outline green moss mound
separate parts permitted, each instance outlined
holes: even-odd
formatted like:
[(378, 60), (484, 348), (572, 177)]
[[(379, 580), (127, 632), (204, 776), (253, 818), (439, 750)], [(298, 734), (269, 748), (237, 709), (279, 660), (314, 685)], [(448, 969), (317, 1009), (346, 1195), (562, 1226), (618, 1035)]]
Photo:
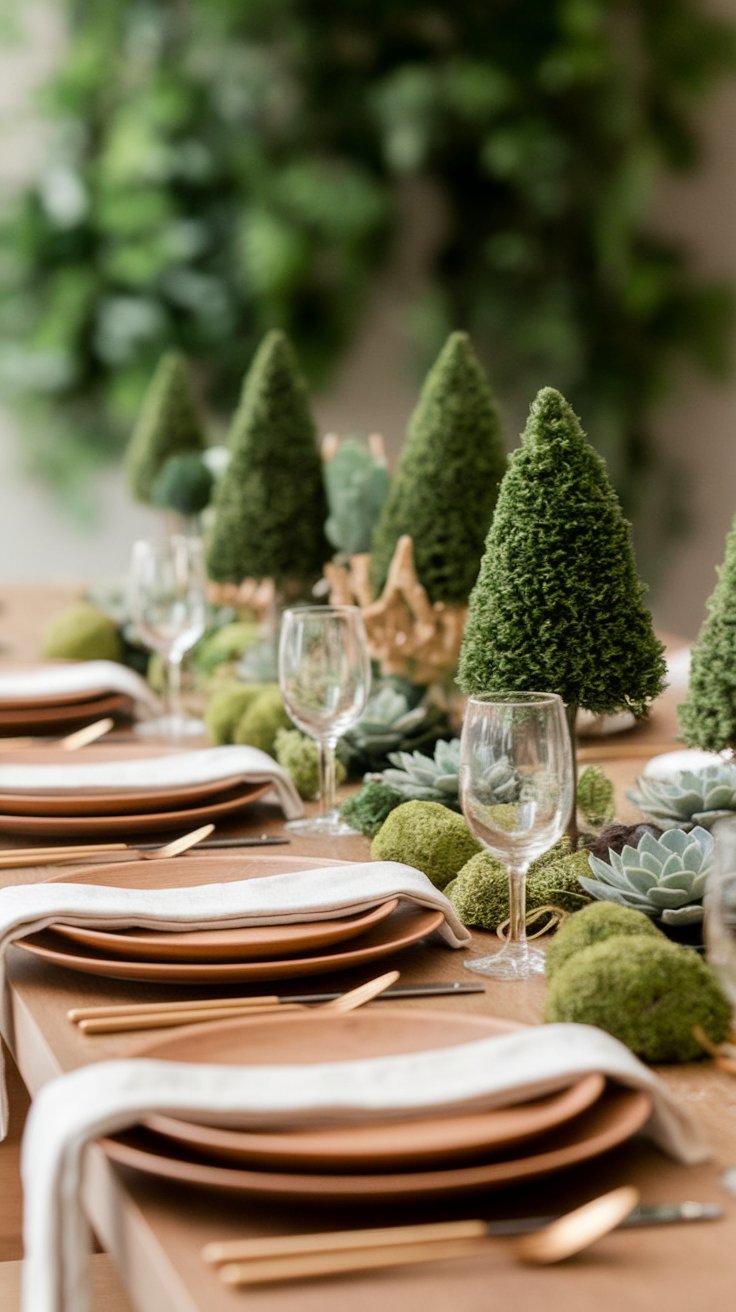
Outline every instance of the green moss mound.
[(606, 902), (593, 902), (574, 915), (561, 926), (547, 950), (546, 959), (546, 973), (549, 978), (570, 959), (585, 948), (614, 936), (638, 936), (642, 935), (662, 941), (667, 941), (661, 932), (643, 912)]
[(117, 626), (111, 618), (88, 604), (81, 604), (66, 610), (51, 620), (44, 633), (41, 650), (43, 657), (50, 659), (75, 659), (80, 660), (107, 659), (119, 662), (123, 657), (123, 642)]
[(226, 624), (204, 638), (198, 643), (193, 655), (193, 663), (201, 672), (208, 673), (213, 671), (221, 664), (237, 660), (258, 641), (259, 635), (258, 625), (255, 621), (243, 620)]
[[(274, 748), (275, 758), (290, 776), (300, 796), (305, 800), (315, 800), (320, 796), (319, 777), (319, 748), (317, 742), (295, 729), (283, 729), (277, 731)], [(335, 765), (335, 775), (337, 786), (343, 783), (346, 776), (345, 766), (337, 759)]]
[(377, 781), (369, 781), (362, 786), (360, 790), (345, 802), (341, 809), (341, 815), (345, 821), (360, 832), (371, 838), (375, 836), (390, 813), (401, 804), (401, 795), (389, 786)]
[(281, 729), (292, 729), (293, 724), (284, 707), (279, 687), (275, 686), (261, 691), (245, 710), (238, 720), (233, 731), (233, 743), (255, 746), (273, 756), (275, 751), (276, 736)]
[(692, 950), (647, 935), (615, 936), (581, 949), (553, 974), (548, 990), (544, 1016), (546, 1022), (573, 1022), (597, 1026), (620, 1040), (637, 1055), (651, 1062), (688, 1061), (704, 1055), (691, 1030), (698, 1024), (715, 1044), (726, 1039), (731, 1021), (731, 1006), (721, 989), (714, 971)]
[[(444, 889), (464, 924), (493, 931), (509, 916), (508, 878), (505, 864), (488, 852), (482, 851), (470, 859), (459, 872), (451, 890)], [(534, 863), (527, 876), (526, 897), (527, 912), (549, 905), (568, 911), (577, 911), (590, 899), (579, 884), (578, 876), (588, 870), (587, 854), (583, 852), (571, 853), (567, 842), (557, 845)]]
[(216, 745), (232, 744), (235, 729), (243, 715), (263, 691), (262, 685), (231, 684), (218, 690), (210, 699), (204, 713), (204, 719), (208, 732)]
[(438, 803), (415, 800), (403, 803), (390, 813), (372, 842), (371, 853), (373, 859), (402, 862), (422, 870), (436, 887), (443, 889), (473, 855), (480, 850), (480, 845), (471, 833), (463, 817)]

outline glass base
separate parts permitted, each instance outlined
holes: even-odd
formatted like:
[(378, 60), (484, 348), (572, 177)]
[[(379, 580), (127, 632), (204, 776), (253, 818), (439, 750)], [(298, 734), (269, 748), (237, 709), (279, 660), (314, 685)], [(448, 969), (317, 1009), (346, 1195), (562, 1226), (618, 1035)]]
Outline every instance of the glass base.
[(334, 837), (353, 836), (360, 833), (342, 819), (338, 811), (334, 811), (324, 816), (318, 816), (291, 821), (285, 824), (285, 829), (296, 836), (315, 837), (330, 836)]
[(174, 715), (165, 715), (156, 718), (138, 722), (135, 726), (134, 731), (136, 735), (145, 738), (158, 738), (178, 741), (195, 737), (202, 737), (206, 732), (206, 727), (203, 721), (193, 717)]
[(484, 976), (504, 980), (520, 980), (545, 972), (545, 955), (543, 950), (525, 943), (508, 943), (495, 954), (487, 957), (472, 958), (464, 963), (466, 969)]

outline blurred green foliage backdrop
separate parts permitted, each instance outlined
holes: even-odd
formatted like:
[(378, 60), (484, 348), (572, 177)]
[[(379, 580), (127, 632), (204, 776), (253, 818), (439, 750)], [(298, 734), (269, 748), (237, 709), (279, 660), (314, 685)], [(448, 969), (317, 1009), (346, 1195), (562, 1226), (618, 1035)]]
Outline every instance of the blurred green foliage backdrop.
[(259, 336), (276, 325), (291, 334), (311, 381), (321, 384), (354, 333), (366, 291), (384, 263), (398, 216), (396, 179), (417, 174), (435, 191), (444, 219), (428, 292), (411, 312), (416, 368), (425, 366), (451, 327), (469, 330), (503, 400), (517, 411), (542, 383), (561, 388), (576, 406), (632, 511), (643, 497), (652, 513), (673, 514), (667, 471), (653, 467), (647, 422), (685, 354), (712, 371), (725, 369), (731, 293), (691, 275), (686, 251), (648, 231), (646, 217), (661, 169), (689, 169), (697, 159), (696, 105), (717, 77), (734, 68), (734, 30), (685, 0), (300, 0), (67, 0), (71, 36), (67, 55), (43, 99), (55, 131), (45, 171), (4, 219), (0, 240), (3, 306), (0, 324), (0, 377), (25, 412), (27, 450), (56, 485), (75, 479), (88, 460), (120, 450), (158, 356), (173, 344), (196, 359), (212, 409), (227, 413)]

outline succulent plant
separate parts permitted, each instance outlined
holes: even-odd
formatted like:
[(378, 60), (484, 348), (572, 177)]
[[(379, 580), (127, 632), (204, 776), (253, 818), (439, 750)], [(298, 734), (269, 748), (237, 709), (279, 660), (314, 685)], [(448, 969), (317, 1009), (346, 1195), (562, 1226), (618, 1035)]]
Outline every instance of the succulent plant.
[(577, 788), (577, 806), (585, 822), (596, 829), (611, 821), (614, 815), (614, 785), (600, 766), (587, 766), (579, 776)]
[(460, 739), (437, 741), (433, 758), (416, 751), (412, 753), (403, 751), (389, 754), (390, 767), (378, 774), (368, 776), (372, 780), (386, 784), (400, 794), (402, 801), (417, 800), (438, 802), (454, 810), (460, 810), (459, 793)]
[(388, 492), (389, 478), (386, 461), (358, 439), (348, 438), (340, 444), (334, 456), (324, 462), (324, 478), (329, 510), (329, 516), (325, 525), (325, 533), (332, 546), (340, 553), (347, 555), (369, 551), (374, 527), (378, 519)]
[(686, 830), (699, 826), (709, 829), (721, 817), (736, 812), (736, 767), (724, 762), (705, 766), (701, 769), (679, 771), (672, 778), (664, 779), (642, 776), (637, 779), (635, 788), (627, 794), (647, 819), (661, 830), (679, 829)]
[(344, 736), (340, 743), (339, 757), (353, 775), (361, 775), (368, 771), (379, 771), (386, 767), (390, 753), (401, 750), (407, 752), (431, 748), (449, 727), (446, 715), (438, 706), (425, 701), (417, 703), (418, 690), (408, 684), (397, 687), (395, 683), (385, 683), (371, 698), (359, 723)]
[(590, 867), (597, 879), (580, 877), (580, 884), (596, 899), (609, 901), (641, 911), (667, 925), (683, 925), (699, 923), (704, 918), (702, 901), (706, 878), (712, 865), (714, 842), (711, 834), (704, 828), (696, 827), (688, 832), (682, 829), (669, 829), (659, 839), (648, 833), (643, 836), (636, 848), (626, 845), (619, 854), (609, 849), (609, 863), (591, 854), (588, 859)]

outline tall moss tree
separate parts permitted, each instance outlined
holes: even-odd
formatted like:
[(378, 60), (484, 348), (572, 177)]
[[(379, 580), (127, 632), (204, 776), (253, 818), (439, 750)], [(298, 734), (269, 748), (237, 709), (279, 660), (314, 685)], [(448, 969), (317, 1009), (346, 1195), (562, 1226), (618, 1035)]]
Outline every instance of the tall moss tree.
[(210, 577), (221, 582), (238, 582), (247, 577), (272, 577), (277, 584), (314, 582), (331, 553), (323, 534), (327, 510), (315, 425), (310, 412), (307, 391), (292, 348), (284, 333), (275, 331), (265, 335), (244, 382), (240, 404), (233, 421), (229, 442), (231, 458), (215, 495), (215, 516), (208, 556)]
[(177, 352), (168, 352), (161, 358), (151, 381), (126, 452), (125, 466), (128, 483), (132, 494), (139, 502), (155, 504), (154, 488), (161, 470), (171, 457), (202, 452), (207, 444), (205, 429), (193, 391), (185, 357)]
[(718, 582), (707, 603), (707, 613), (693, 650), (687, 700), (679, 707), (679, 717), (684, 739), (688, 746), (714, 751), (736, 747), (736, 518), (735, 516), (726, 541), (724, 562), (718, 569)]
[(427, 377), (409, 427), (400, 462), (374, 536), (372, 548), (372, 584), (377, 594), (383, 588), (397, 540), (405, 533), (413, 537), (415, 570), (433, 602), (464, 604), (476, 578), (486, 532), (506, 465), (498, 413), (485, 375), (466, 333), (452, 333)]
[(578, 706), (602, 715), (628, 708), (639, 718), (662, 688), (665, 671), (663, 648), (653, 632), (652, 619), (642, 599), (645, 588), (637, 576), (630, 531), (601, 457), (591, 448), (572, 408), (556, 390), (544, 387), (533, 402), (520, 449), (512, 455), (501, 488), (477, 583), (473, 591), (460, 659), (459, 683), (468, 694), (504, 689), (549, 691), (559, 694), (567, 706), (572, 739)]

